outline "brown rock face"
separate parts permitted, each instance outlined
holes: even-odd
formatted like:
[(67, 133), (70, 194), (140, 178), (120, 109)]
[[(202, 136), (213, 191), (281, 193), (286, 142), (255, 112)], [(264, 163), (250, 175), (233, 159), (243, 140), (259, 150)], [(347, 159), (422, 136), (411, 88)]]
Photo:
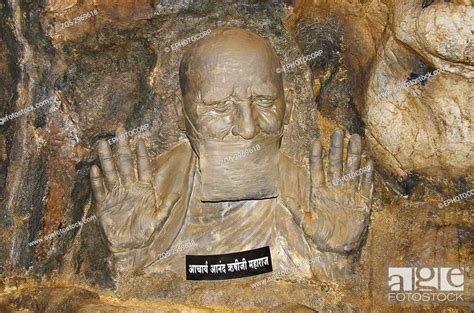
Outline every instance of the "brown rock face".
[(474, 44), (472, 37), (474, 10), (470, 6), (447, 4), (433, 4), (424, 9), (412, 4), (397, 3), (393, 5), (392, 24), (386, 44), (376, 59), (368, 84), (364, 117), (368, 142), (376, 154), (384, 156), (380, 164), (393, 173), (403, 177), (414, 171), (426, 176), (445, 177), (456, 177), (473, 174), (474, 134), (472, 127), (474, 116), (474, 109), (472, 105), (473, 90), (473, 68)]
[[(474, 286), (472, 276), (474, 229), (472, 196), (459, 197), (474, 189), (474, 40), (474, 11), (471, 0), (405, 0), (300, 0), (244, 1), (195, 0), (50, 0), (44, 1), (0, 0), (0, 120), (0, 133), (0, 312), (63, 312), (453, 312), (471, 312)], [(179, 65), (193, 35), (223, 27), (240, 27), (254, 32), (269, 41), (282, 65), (289, 65), (282, 74), (285, 102), (293, 105), (290, 123), (286, 127), (280, 150), (309, 175), (309, 156), (312, 139), (319, 138), (324, 148), (323, 159), (327, 160), (330, 136), (336, 127), (345, 129), (344, 147), (348, 145), (349, 135), (359, 134), (364, 148), (363, 162), (373, 159), (376, 165), (374, 199), (367, 229), (361, 237), (361, 247), (347, 253), (326, 252), (324, 261), (328, 266), (312, 277), (301, 279), (290, 274), (271, 280), (275, 272), (250, 278), (210, 282), (186, 281), (169, 272), (120, 274), (115, 270), (106, 236), (98, 220), (89, 180), (90, 166), (100, 164), (97, 152), (98, 141), (112, 138), (119, 123), (129, 130), (148, 124), (148, 129), (129, 138), (132, 148), (141, 137), (154, 160), (187, 140), (177, 108), (183, 103), (179, 82)], [(415, 303), (388, 301), (388, 267), (456, 267), (466, 267), (463, 301)], [(12, 114), (56, 97), (57, 103), (39, 106), (26, 113)], [(323, 53), (307, 61), (296, 61), (319, 50)], [(91, 217), (91, 221), (65, 231), (60, 230)], [(268, 278), (272, 281), (255, 289), (252, 284)], [(291, 176), (282, 178), (290, 184), (301, 177)], [(298, 207), (300, 216), (308, 215), (305, 205)], [(329, 269), (339, 268), (339, 274), (331, 277)], [(294, 199), (287, 199), (285, 205), (296, 205)], [(176, 256), (184, 260), (187, 251)], [(235, 221), (234, 231), (241, 221)]]

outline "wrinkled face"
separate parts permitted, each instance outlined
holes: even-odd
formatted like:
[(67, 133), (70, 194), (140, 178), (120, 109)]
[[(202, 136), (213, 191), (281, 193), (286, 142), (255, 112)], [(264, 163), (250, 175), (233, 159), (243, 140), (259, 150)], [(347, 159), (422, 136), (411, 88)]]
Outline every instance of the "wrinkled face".
[[(201, 40), (185, 53), (180, 67), (180, 82), (183, 96), (184, 112), (187, 117), (186, 128), (192, 143), (193, 139), (212, 139), (226, 141), (250, 140), (258, 136), (276, 135), (281, 133), (285, 114), (285, 103), (284, 99), (282, 77), (276, 70), (280, 66), (279, 61), (270, 45), (262, 38), (251, 32), (241, 29), (232, 29), (215, 30), (211, 35)], [(193, 145), (196, 151), (196, 142)]]

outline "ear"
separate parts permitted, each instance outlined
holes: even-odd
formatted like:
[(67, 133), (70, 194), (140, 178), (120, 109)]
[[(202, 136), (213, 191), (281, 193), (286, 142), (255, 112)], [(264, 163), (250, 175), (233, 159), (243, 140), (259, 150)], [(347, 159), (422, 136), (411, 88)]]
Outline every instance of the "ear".
[(177, 101), (175, 101), (175, 107), (178, 119), (178, 126), (180, 130), (185, 131), (186, 127), (185, 126), (185, 120), (183, 112), (183, 101), (180, 92), (176, 92), (176, 97)]
[(285, 107), (284, 124), (287, 125), (289, 124), (291, 117), (294, 101), (294, 91), (291, 87), (286, 93), (285, 100)]

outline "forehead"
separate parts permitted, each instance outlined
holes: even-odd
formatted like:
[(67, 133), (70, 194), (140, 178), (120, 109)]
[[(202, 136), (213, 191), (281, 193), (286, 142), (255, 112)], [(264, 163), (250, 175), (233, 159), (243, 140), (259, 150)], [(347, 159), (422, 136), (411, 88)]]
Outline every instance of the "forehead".
[(205, 103), (209, 103), (219, 101), (232, 95), (238, 99), (247, 99), (253, 96), (260, 96), (277, 97), (280, 93), (279, 86), (271, 77), (262, 72), (258, 72), (254, 73), (249, 71), (242, 71), (241, 74), (237, 75), (230, 70), (224, 73), (209, 75), (202, 82), (200, 88), (202, 99)]
[(231, 95), (244, 99), (252, 96), (267, 96), (276, 97), (283, 92), (282, 76), (276, 70), (280, 65), (275, 53), (267, 41), (255, 34), (244, 30), (232, 29), (217, 33), (199, 41), (187, 54), (183, 60), (186, 64), (185, 79), (192, 81), (192, 85), (201, 91), (202, 100), (207, 103), (222, 100)]

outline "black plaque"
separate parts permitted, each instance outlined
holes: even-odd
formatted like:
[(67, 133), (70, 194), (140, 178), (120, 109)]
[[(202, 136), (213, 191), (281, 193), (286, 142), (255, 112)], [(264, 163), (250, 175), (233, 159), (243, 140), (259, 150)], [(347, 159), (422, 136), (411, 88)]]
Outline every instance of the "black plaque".
[(252, 276), (272, 272), (272, 267), (270, 249), (267, 245), (266, 247), (234, 253), (215, 255), (186, 255), (186, 280), (219, 280), (232, 279)]

